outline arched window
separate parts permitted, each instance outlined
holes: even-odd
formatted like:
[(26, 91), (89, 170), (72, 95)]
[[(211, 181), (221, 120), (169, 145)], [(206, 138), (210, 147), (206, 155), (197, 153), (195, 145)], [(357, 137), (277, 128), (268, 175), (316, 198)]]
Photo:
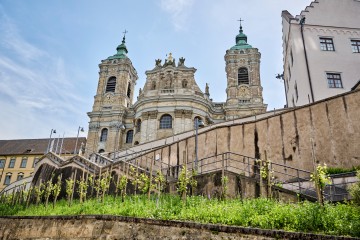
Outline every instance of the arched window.
[(249, 84), (249, 81), (248, 72), (247, 68), (239, 68), (238, 71), (238, 85), (245, 84)]
[(139, 118), (136, 122), (136, 131), (137, 133), (141, 131), (141, 121)]
[(131, 93), (131, 85), (129, 82), (127, 91), (127, 95), (130, 99)]
[(170, 115), (166, 114), (164, 115), (160, 118), (160, 129), (171, 129), (172, 127), (172, 117)]
[(22, 173), (21, 171), (20, 173), (18, 173), (17, 177), (17, 181), (23, 179), (24, 175), (23, 171)]
[(101, 149), (97, 152), (100, 154), (105, 152), (105, 150), (103, 149)]
[(126, 143), (132, 143), (133, 139), (133, 130), (129, 130), (126, 135)]
[(107, 140), (108, 130), (109, 129), (106, 128), (102, 129), (100, 138), (100, 142), (105, 142)]
[(107, 82), (106, 89), (105, 93), (106, 92), (115, 92), (116, 82), (116, 77), (110, 77)]
[(11, 183), (11, 179), (12, 173), (9, 172), (7, 173), (6, 174), (4, 182), (4, 185), (9, 185)]

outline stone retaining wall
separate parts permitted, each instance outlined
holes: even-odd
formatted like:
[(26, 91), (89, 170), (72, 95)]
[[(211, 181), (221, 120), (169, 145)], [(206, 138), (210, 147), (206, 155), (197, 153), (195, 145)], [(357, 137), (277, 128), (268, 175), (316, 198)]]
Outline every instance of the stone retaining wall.
[(59, 216), (37, 217), (6, 217), (0, 218), (0, 239), (83, 239), (184, 239), (265, 239), (263, 240), (272, 239), (356, 239), (354, 238), (339, 237), (304, 233), (288, 232), (277, 230), (269, 230), (210, 224), (202, 224), (191, 222), (169, 221), (127, 217), (100, 215), (89, 215), (85, 216)]

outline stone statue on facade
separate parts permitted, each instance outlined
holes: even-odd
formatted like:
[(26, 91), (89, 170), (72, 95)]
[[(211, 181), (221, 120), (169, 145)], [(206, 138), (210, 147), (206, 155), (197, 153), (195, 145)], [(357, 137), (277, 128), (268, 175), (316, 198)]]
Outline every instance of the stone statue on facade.
[(183, 79), (182, 83), (182, 87), (185, 88), (187, 88), (188, 83), (186, 79)]
[(205, 92), (206, 95), (209, 96), (210, 96), (208, 83), (206, 83)]
[(161, 61), (163, 60), (159, 59), (156, 59), (155, 62), (156, 62), (155, 66), (157, 67), (161, 67)]
[(178, 66), (184, 66), (185, 58), (181, 57), (180, 59), (179, 57), (179, 61)]
[(157, 82), (153, 81), (151, 86), (151, 90), (155, 90), (156, 88), (156, 83)]

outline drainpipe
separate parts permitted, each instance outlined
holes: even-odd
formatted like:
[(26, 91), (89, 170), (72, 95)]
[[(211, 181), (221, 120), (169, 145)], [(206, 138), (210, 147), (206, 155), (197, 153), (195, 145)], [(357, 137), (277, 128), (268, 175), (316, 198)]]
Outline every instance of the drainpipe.
[(303, 45), (305, 58), (306, 66), (307, 70), (308, 78), (310, 89), (311, 97), (313, 103), (314, 101), (314, 96), (313, 91), (311, 78), (310, 73), (308, 61), (306, 49), (305, 44), (304, 36), (303, 31), (303, 27), (305, 23), (305, 17), (303, 17), (300, 21), (301, 29), (301, 33)]

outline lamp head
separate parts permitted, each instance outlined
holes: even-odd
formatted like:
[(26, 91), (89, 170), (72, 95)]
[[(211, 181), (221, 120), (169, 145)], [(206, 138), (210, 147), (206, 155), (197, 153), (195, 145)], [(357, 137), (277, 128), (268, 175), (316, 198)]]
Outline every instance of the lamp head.
[(82, 132), (84, 132), (84, 128), (82, 126), (80, 130)]

